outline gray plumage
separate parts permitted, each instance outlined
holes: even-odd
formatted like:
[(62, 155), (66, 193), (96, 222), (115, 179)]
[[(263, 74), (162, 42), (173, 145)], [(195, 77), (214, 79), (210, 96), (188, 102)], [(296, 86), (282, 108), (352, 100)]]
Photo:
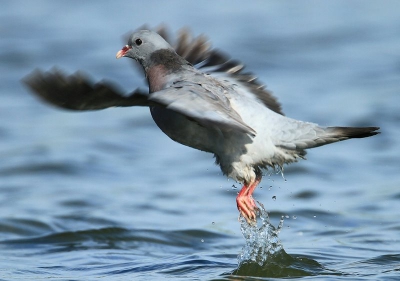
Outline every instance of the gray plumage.
[(134, 59), (143, 67), (149, 86), (149, 93), (137, 90), (125, 97), (116, 86), (108, 82), (92, 83), (82, 72), (67, 76), (57, 70), (44, 73), (37, 70), (24, 80), (27, 86), (42, 99), (60, 107), (75, 110), (95, 110), (115, 106), (149, 106), (153, 119), (163, 132), (175, 141), (197, 149), (213, 153), (224, 174), (245, 184), (237, 200), (239, 210), (249, 220), (254, 218), (255, 205), (251, 198), (252, 192), (261, 179), (261, 168), (281, 166), (304, 157), (307, 149), (351, 138), (363, 138), (377, 134), (378, 127), (321, 127), (316, 124), (292, 119), (283, 115), (280, 105), (274, 96), (260, 84), (254, 75), (244, 72), (244, 66), (239, 62), (232, 60), (221, 52), (213, 49), (203, 36), (192, 39), (187, 31), (183, 31), (174, 45), (167, 36), (164, 28), (157, 33), (147, 30), (137, 31), (131, 35), (126, 46), (117, 53), (117, 58), (126, 57)]

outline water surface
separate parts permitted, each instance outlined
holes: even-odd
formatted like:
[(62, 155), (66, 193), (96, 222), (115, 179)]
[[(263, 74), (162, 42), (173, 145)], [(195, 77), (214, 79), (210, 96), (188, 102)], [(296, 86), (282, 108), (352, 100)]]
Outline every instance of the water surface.
[[(0, 280), (267, 280), (291, 276), (303, 276), (307, 279), (340, 280), (397, 280), (400, 269), (399, 223), (400, 211), (400, 151), (398, 126), (400, 119), (400, 31), (399, 3), (395, 1), (328, 1), (272, 2), (256, 1), (251, 4), (223, 1), (198, 3), (182, 1), (156, 2), (96, 1), (2, 1), (0, 20)], [(380, 126), (382, 134), (372, 138), (348, 141), (310, 150), (306, 161), (285, 167), (285, 181), (279, 174), (265, 177), (254, 197), (265, 205), (274, 226), (284, 217), (284, 225), (279, 235), (285, 253), (273, 260), (268, 267), (257, 267), (254, 263), (239, 269), (237, 257), (245, 243), (237, 217), (235, 197), (240, 185), (223, 177), (212, 156), (174, 143), (155, 126), (146, 108), (110, 109), (96, 112), (74, 113), (53, 108), (32, 97), (19, 81), (35, 68), (46, 69), (56, 66), (68, 72), (83, 70), (99, 80), (105, 78), (120, 84), (127, 92), (145, 83), (128, 59), (115, 61), (115, 53), (123, 46), (122, 35), (146, 23), (153, 26), (166, 22), (174, 32), (186, 25), (196, 34), (205, 33), (216, 47), (244, 62), (277, 95), (287, 116), (327, 125), (360, 126)]]

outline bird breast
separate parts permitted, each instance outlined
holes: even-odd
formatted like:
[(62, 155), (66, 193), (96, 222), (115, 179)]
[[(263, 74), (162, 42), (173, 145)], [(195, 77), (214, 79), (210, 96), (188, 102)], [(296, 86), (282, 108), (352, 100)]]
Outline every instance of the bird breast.
[(149, 86), (150, 93), (156, 92), (162, 90), (165, 86), (166, 82), (166, 78), (165, 78), (168, 72), (164, 65), (156, 65), (151, 67), (147, 70), (147, 78)]

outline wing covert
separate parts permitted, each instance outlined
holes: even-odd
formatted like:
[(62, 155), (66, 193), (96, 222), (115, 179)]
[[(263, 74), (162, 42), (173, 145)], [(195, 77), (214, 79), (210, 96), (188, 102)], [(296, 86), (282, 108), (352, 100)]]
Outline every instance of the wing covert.
[(199, 84), (186, 81), (177, 81), (170, 87), (160, 91), (149, 94), (149, 100), (162, 105), (169, 109), (182, 114), (195, 121), (199, 124), (206, 127), (215, 127), (224, 131), (237, 130), (237, 131), (255, 136), (256, 132), (250, 127), (244, 123), (238, 113), (230, 107), (229, 101), (225, 99), (223, 94), (219, 95), (215, 91), (211, 92)]

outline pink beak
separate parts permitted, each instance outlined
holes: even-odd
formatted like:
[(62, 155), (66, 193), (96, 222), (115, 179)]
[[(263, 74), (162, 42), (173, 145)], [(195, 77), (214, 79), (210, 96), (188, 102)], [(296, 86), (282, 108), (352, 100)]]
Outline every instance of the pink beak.
[(124, 56), (131, 48), (131, 47), (127, 45), (125, 46), (124, 46), (121, 50), (117, 52), (116, 57), (118, 59)]

